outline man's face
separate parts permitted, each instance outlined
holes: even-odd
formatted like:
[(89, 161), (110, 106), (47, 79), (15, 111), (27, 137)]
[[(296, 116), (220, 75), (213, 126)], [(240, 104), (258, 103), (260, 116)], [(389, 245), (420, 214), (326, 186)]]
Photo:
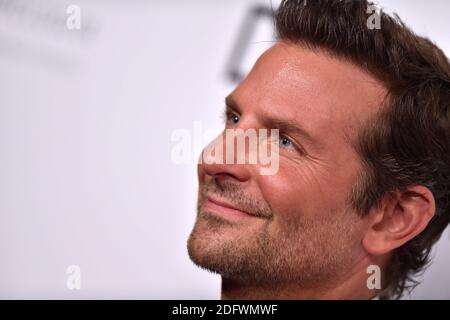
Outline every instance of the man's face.
[(355, 141), (358, 128), (379, 109), (385, 94), (384, 88), (371, 76), (349, 63), (337, 60), (317, 51), (313, 51), (281, 41), (265, 53), (258, 61), (249, 75), (232, 94), (228, 100), (226, 129), (280, 129), (279, 154), (279, 169), (275, 175), (261, 175), (259, 164), (199, 164), (198, 217), (188, 243), (190, 258), (200, 266), (218, 273), (228, 279), (261, 285), (285, 284), (292, 282), (303, 286), (332, 285), (331, 281), (343, 276), (364, 256), (361, 240), (365, 231), (364, 219), (360, 219), (348, 203), (349, 194), (362, 167), (358, 156), (352, 146)]

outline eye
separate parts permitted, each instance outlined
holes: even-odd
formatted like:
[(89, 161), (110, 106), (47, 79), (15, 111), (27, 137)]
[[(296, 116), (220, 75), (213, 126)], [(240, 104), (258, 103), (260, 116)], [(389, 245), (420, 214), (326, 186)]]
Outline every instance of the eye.
[(297, 152), (302, 155), (306, 153), (305, 152), (303, 148), (301, 147), (290, 138), (284, 135), (280, 135), (279, 140), (279, 141), (280, 148), (293, 152)]
[(227, 112), (225, 115), (227, 125), (228, 124), (234, 125), (237, 124), (239, 122), (240, 118), (238, 115), (232, 112)]
[(279, 140), (280, 144), (280, 146), (287, 149), (294, 148), (295, 148), (295, 146), (293, 142), (288, 138), (284, 136), (280, 136)]

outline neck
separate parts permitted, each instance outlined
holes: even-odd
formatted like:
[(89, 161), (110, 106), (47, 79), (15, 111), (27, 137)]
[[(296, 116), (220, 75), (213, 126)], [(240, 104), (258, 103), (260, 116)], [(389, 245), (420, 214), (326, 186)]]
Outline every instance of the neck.
[(289, 300), (367, 300), (371, 299), (377, 295), (377, 291), (367, 288), (367, 280), (369, 276), (366, 269), (370, 265), (377, 265), (382, 266), (381, 261), (375, 261), (376, 259), (365, 256), (344, 276), (339, 278), (322, 282), (313, 286), (307, 286), (290, 283), (273, 285), (274, 286), (249, 284), (242, 281), (238, 281), (225, 278), (222, 278), (222, 290), (221, 295), (223, 300), (274, 300), (278, 299)]

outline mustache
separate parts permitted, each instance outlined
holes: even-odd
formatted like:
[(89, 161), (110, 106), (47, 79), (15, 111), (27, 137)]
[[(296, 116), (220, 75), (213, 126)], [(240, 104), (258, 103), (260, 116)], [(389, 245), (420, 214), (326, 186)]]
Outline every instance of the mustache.
[(206, 201), (208, 197), (217, 197), (229, 201), (237, 208), (242, 211), (249, 213), (249, 214), (265, 218), (273, 218), (273, 213), (271, 207), (266, 201), (259, 201), (246, 194), (245, 190), (239, 185), (235, 183), (227, 181), (224, 181), (219, 184), (212, 178), (211, 181), (200, 187), (200, 196), (199, 207)]

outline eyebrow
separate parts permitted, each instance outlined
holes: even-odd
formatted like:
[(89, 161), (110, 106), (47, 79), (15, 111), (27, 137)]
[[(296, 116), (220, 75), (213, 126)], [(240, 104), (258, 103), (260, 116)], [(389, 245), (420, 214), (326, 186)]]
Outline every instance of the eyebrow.
[[(262, 122), (266, 128), (275, 129), (279, 129), (283, 133), (291, 134), (300, 136), (307, 139), (311, 143), (316, 144), (318, 141), (307, 131), (303, 128), (295, 121), (291, 119), (285, 119), (277, 118), (270, 116), (264, 115), (260, 118), (262, 118)], [(242, 114), (242, 109), (232, 95), (229, 95), (225, 100), (227, 110), (231, 110)]]
[(230, 95), (225, 98), (225, 104), (227, 108), (228, 109), (232, 109), (230, 110), (235, 111), (241, 113), (241, 109), (239, 105), (232, 95)]

